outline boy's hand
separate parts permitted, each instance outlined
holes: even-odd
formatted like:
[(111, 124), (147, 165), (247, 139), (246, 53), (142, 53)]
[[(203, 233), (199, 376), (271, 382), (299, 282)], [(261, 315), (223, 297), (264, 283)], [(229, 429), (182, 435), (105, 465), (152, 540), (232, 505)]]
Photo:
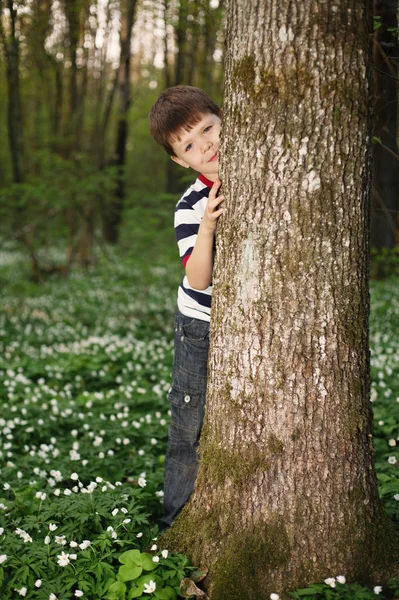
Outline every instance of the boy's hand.
[(224, 195), (216, 196), (221, 184), (220, 180), (217, 180), (213, 185), (209, 194), (208, 200), (203, 219), (202, 219), (200, 227), (208, 232), (213, 234), (215, 232), (218, 218), (222, 215), (224, 211), (223, 207), (219, 207), (224, 200)]

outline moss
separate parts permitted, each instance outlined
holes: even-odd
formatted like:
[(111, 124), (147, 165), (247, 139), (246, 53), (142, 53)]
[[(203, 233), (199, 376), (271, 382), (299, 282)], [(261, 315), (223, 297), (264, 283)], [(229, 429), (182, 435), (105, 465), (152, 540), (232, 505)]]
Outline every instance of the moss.
[[(239, 532), (235, 532), (224, 542), (223, 553), (220, 557), (213, 572), (211, 596), (212, 600), (258, 600), (262, 598), (268, 598), (270, 593), (274, 591), (272, 578), (270, 576), (272, 570), (288, 563), (290, 556), (290, 550), (288, 536), (281, 517), (275, 517), (266, 522)], [(267, 589), (265, 584), (269, 580), (270, 589)]]
[(292, 432), (290, 436), (292, 441), (294, 442), (298, 440), (300, 437), (300, 429), (297, 425)]
[[(266, 451), (256, 448), (255, 446), (241, 447), (237, 450), (233, 450), (227, 449), (217, 443), (207, 443), (202, 455), (202, 461), (206, 471), (206, 479), (216, 483), (223, 483), (226, 479), (230, 479), (234, 484), (239, 486), (246, 485), (251, 477), (254, 477), (259, 469), (266, 470), (270, 467), (270, 449), (267, 447)], [(274, 448), (276, 448), (275, 440), (273, 440)]]
[(232, 82), (234, 92), (239, 86), (245, 89), (253, 89), (255, 82), (255, 62), (253, 56), (245, 56), (235, 63), (233, 71)]
[(280, 455), (282, 454), (284, 449), (284, 445), (282, 441), (277, 438), (274, 434), (271, 434), (268, 438), (267, 443), (267, 447), (270, 454), (275, 455)]

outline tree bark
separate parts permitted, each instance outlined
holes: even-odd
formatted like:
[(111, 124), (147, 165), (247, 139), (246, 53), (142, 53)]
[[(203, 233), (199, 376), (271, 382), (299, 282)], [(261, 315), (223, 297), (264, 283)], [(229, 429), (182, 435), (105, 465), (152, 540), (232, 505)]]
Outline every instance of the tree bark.
[[(382, 26), (374, 33), (374, 92), (375, 96), (374, 123), (373, 135), (381, 140), (382, 145), (376, 142), (373, 146), (373, 181), (371, 235), (371, 244), (378, 249), (385, 248), (391, 248), (395, 246), (396, 223), (399, 212), (399, 154), (397, 141), (398, 129), (398, 71), (399, 45), (397, 35), (387, 29), (397, 27), (397, 13), (398, 5), (397, 0), (374, 0), (374, 15), (380, 15)], [(389, 148), (397, 157), (390, 153)]]
[(365, 0), (338, 0), (334, 2), (229, 0), (227, 18), (226, 79), (221, 170), (226, 210), (218, 227), (206, 416), (200, 445), (201, 462), (194, 494), (166, 536), (167, 547), (186, 551), (196, 565), (211, 569), (207, 586), (212, 600), (260, 600), (342, 573), (350, 580), (375, 583), (390, 573), (390, 561), (398, 560), (391, 525), (379, 498), (373, 458), (372, 415), (369, 397), (368, 289), (370, 158), (370, 22)]

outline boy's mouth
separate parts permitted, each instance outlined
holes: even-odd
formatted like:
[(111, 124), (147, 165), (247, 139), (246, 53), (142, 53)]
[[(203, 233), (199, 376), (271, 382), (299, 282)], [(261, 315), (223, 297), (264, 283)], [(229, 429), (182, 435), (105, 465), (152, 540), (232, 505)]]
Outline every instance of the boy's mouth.
[(218, 150), (210, 159), (208, 162), (213, 162), (217, 160), (218, 158)]

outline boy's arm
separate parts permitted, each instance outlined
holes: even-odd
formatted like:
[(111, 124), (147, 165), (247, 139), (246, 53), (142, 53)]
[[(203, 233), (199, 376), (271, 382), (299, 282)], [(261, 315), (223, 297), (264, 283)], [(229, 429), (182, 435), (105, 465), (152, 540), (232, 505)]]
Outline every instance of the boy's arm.
[(213, 185), (209, 194), (208, 200), (204, 215), (200, 224), (196, 241), (192, 252), (186, 264), (186, 274), (190, 287), (199, 290), (205, 290), (210, 284), (212, 279), (213, 261), (213, 249), (214, 235), (216, 228), (218, 218), (224, 212), (220, 205), (225, 200), (223, 196), (215, 197), (220, 186), (220, 181), (216, 181)]

